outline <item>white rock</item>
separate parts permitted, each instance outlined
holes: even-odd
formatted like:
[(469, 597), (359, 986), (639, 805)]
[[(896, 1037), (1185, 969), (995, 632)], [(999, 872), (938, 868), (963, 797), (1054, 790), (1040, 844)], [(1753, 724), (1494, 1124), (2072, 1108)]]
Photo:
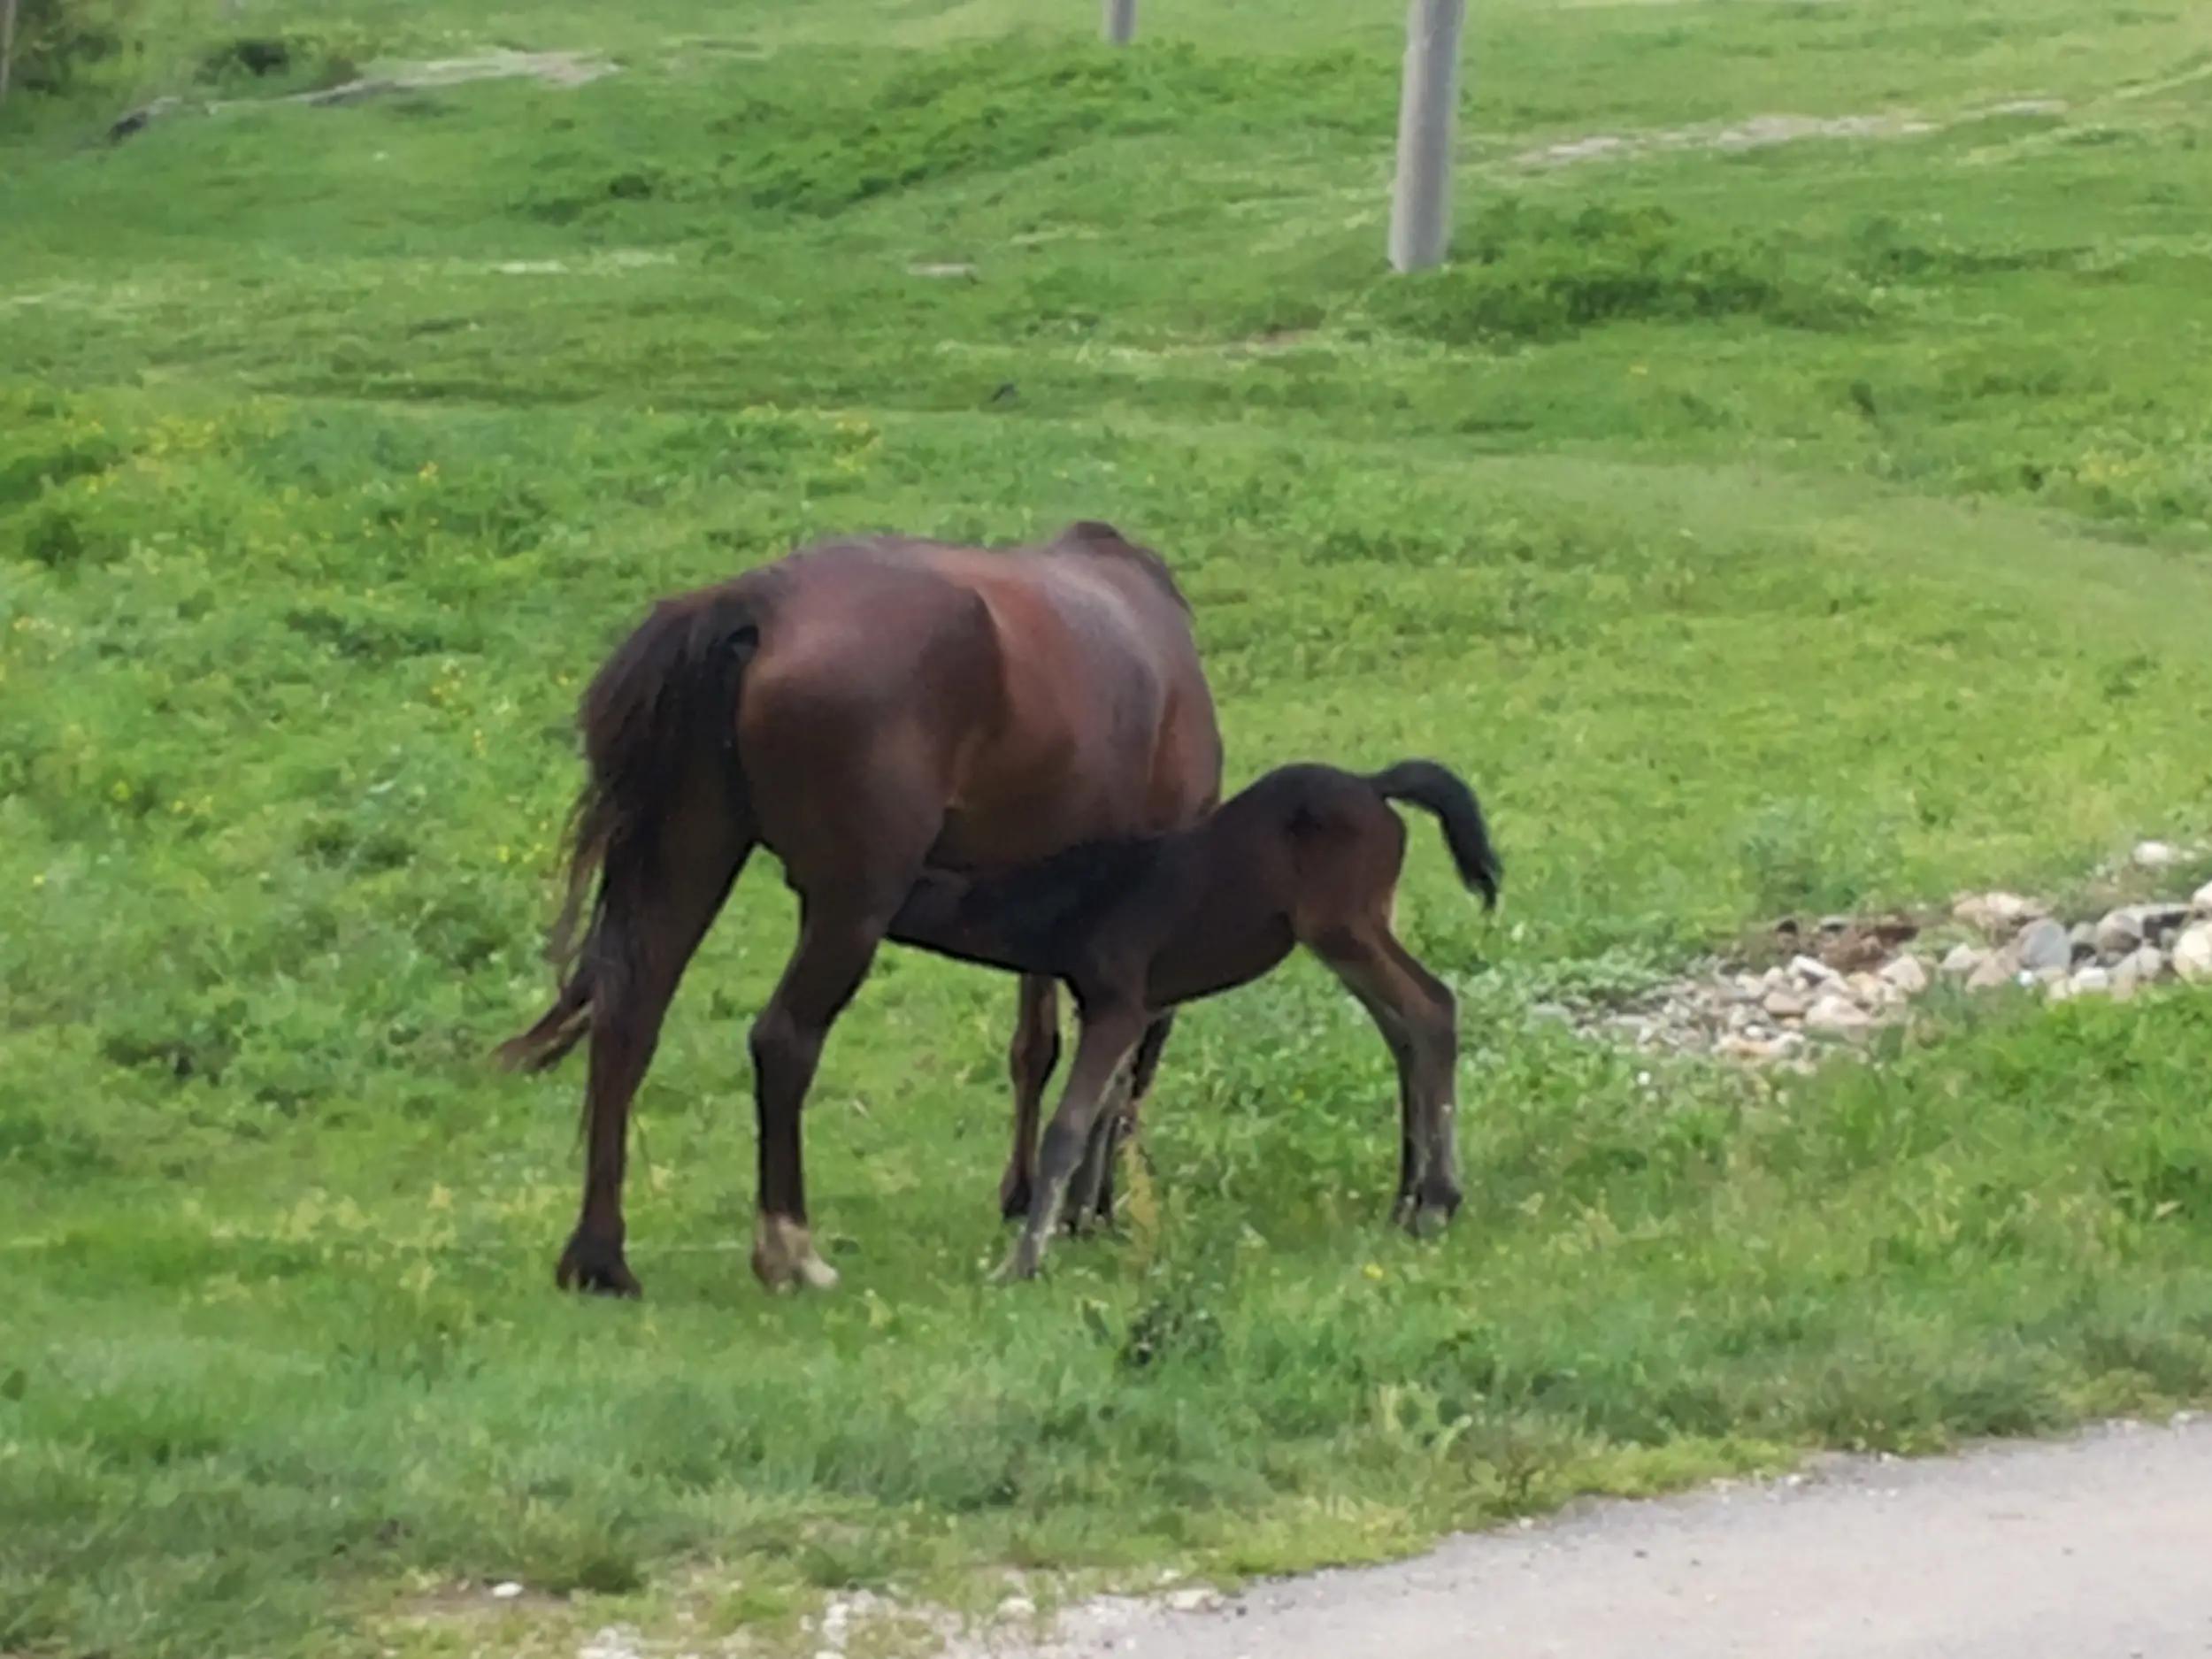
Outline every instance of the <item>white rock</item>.
[(2042, 918), (2024, 928), (2016, 942), (2017, 959), (2021, 967), (2038, 973), (2047, 969), (2070, 967), (2072, 957), (2072, 946), (2067, 927), (2054, 920)]
[(1020, 1595), (1011, 1595), (1002, 1601), (997, 1609), (997, 1616), (1001, 1620), (1013, 1621), (1032, 1619), (1036, 1614), (1036, 1605), (1030, 1597)]
[(2075, 996), (2108, 994), (2112, 988), (2111, 974), (2102, 966), (2089, 964), (2076, 970), (2069, 982), (2071, 994)]
[(2131, 952), (2143, 942), (2144, 926), (2142, 910), (2136, 906), (2124, 906), (2109, 912), (2096, 924), (2092, 940), (2098, 952), (2104, 956), (2121, 956)]
[(1878, 971), (1880, 979), (1905, 996), (1917, 995), (1928, 988), (1930, 979), (1926, 967), (1918, 957), (1907, 955), (1893, 959)]
[(2212, 983), (2212, 920), (2190, 926), (2174, 943), (2171, 953), (2173, 966), (2182, 979), (2192, 984)]
[(1841, 975), (1816, 958), (1804, 955), (1798, 955), (1793, 958), (1789, 965), (1791, 972), (1799, 979), (1814, 986), (1832, 986), (1840, 982)]
[(1170, 1610), (1186, 1613), (1209, 1609), (1221, 1605), (1222, 1598), (1217, 1591), (1202, 1586), (1193, 1586), (1174, 1592), (1164, 1599)]
[(2134, 952), (2130, 959), (2135, 965), (2139, 981), (2144, 984), (2154, 983), (2165, 975), (2170, 965), (2165, 953), (2154, 946), (2146, 944)]
[(2199, 917), (2212, 918), (2212, 881), (2208, 881), (2193, 895), (2191, 903), (2192, 913)]
[(1966, 987), (1970, 991), (1993, 989), (2013, 981), (2017, 966), (2008, 949), (1986, 953), (1967, 977)]
[(2042, 982), (2047, 1001), (2054, 1003), (2062, 1002), (2071, 999), (2075, 994), (2072, 984), (2068, 978), (2062, 976)]
[(2109, 972), (2109, 994), (2115, 1002), (2131, 1001), (2141, 984), (2140, 973), (2134, 955), (2120, 958)]
[(1777, 989), (1767, 994), (1763, 1003), (1763, 1010), (1770, 1016), (1778, 1019), (1802, 1018), (1809, 1005), (1806, 998), (1796, 990)]
[(513, 1581), (503, 1581), (491, 1586), (489, 1593), (495, 1599), (510, 1600), (520, 1597), (525, 1588), (520, 1583)]
[(1902, 992), (1879, 975), (1870, 972), (1855, 972), (1847, 977), (1847, 987), (1854, 1000), (1870, 1010), (1879, 1010), (1894, 1006), (1904, 1000)]
[(1953, 917), (1991, 935), (2008, 933), (2028, 921), (2045, 916), (2047, 909), (2036, 901), (2004, 891), (1993, 891), (1983, 894), (1965, 895), (1954, 902)]
[(2171, 844), (2158, 840), (2146, 840), (2137, 844), (2131, 854), (2131, 860), (2139, 867), (2146, 869), (2161, 869), (2168, 867), (2177, 862), (2180, 855)]
[(1805, 1018), (1805, 1025), (1809, 1030), (1835, 1034), (1859, 1033), (1872, 1024), (1871, 1016), (1847, 996), (1832, 991), (1817, 998)]
[(1961, 977), (1971, 974), (1984, 964), (1989, 955), (1986, 951), (1967, 944), (1961, 944), (1953, 948), (1941, 961), (1939, 970), (1946, 976)]

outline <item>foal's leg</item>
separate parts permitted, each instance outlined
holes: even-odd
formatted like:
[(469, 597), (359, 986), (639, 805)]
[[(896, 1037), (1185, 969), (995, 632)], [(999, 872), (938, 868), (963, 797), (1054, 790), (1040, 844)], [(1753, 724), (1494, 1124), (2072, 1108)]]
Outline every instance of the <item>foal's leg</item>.
[(1372, 996), (1348, 972), (1333, 961), (1329, 964), (1367, 1011), (1390, 1050), (1397, 1071), (1400, 1119), (1400, 1171), (1392, 1212), (1393, 1220), (1403, 1225), (1411, 1222), (1417, 1207), (1416, 1194), (1421, 1173), (1426, 1137), (1420, 1101), (1411, 1086), (1416, 1064), (1411, 1040), (1402, 1019), (1389, 1004)]
[(1110, 1006), (1085, 1009), (1066, 1087), (1043, 1140), (1035, 1193), (1026, 1223), (1000, 1276), (1006, 1279), (1028, 1279), (1035, 1275), (1074, 1173), (1121, 1070), (1145, 1031), (1146, 1021), (1141, 1009)]
[(1094, 1220), (1102, 1225), (1110, 1221), (1112, 1164), (1133, 1106), (1134, 1058), (1118, 1071), (1109, 1086), (1069, 1186), (1060, 1220), (1071, 1237), (1080, 1237), (1089, 1231)]
[(1451, 991), (1406, 951), (1384, 925), (1333, 930), (1311, 941), (1311, 946), (1373, 1017), (1398, 1064), (1401, 1086), (1402, 1160), (1396, 1218), (1417, 1233), (1447, 1223), (1460, 1203), (1454, 1130), (1456, 1049), (1455, 1006)]
[(1015, 1099), (1012, 1150), (1000, 1188), (1001, 1214), (1009, 1220), (1027, 1215), (1033, 1188), (1036, 1146), (1043, 1095), (1061, 1052), (1056, 980), (1026, 974), (1020, 979), (1017, 1021), (1009, 1053), (1010, 1071)]
[(1418, 1204), (1413, 1225), (1417, 1232), (1426, 1222), (1448, 1223), (1463, 1202), (1456, 1147), (1456, 1109), (1457, 1013), (1455, 998), (1450, 988), (1409, 952), (1394, 936), (1386, 930), (1380, 944), (1398, 982), (1409, 987), (1418, 998), (1423, 1013), (1414, 1026), (1415, 1041), (1426, 1048), (1420, 1066), (1428, 1088), (1425, 1118), (1428, 1137), (1417, 1196)]
[(561, 1288), (629, 1296), (640, 1294), (640, 1282), (626, 1266), (622, 1191), (626, 1171), (627, 1122), (634, 1096), (654, 1056), (665, 1013), (686, 967), (749, 854), (751, 842), (738, 826), (703, 817), (673, 824), (653, 860), (628, 858), (608, 870), (603, 902), (585, 946), (591, 972), (590, 1030), (584, 1115), (587, 1139), (585, 1183), (579, 1220), (557, 1263), (556, 1282)]
[(1125, 1088), (1118, 1089), (1095, 1124), (1084, 1161), (1071, 1184), (1065, 1216), (1070, 1232), (1080, 1233), (1094, 1217), (1099, 1225), (1111, 1225), (1115, 1199), (1115, 1166), (1119, 1148), (1135, 1137), (1144, 1103), (1155, 1080), (1162, 1049), (1175, 1021), (1172, 1010), (1156, 1015), (1140, 1041), (1130, 1067)]

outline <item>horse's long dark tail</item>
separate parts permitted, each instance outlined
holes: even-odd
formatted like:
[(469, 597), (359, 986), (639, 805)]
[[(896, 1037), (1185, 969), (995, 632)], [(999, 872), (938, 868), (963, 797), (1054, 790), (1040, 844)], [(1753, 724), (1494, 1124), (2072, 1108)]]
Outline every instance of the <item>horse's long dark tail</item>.
[[(757, 607), (741, 584), (662, 602), (603, 665), (580, 700), (578, 719), (588, 771), (566, 832), (567, 887), (548, 951), (561, 979), (554, 1002), (536, 1022), (498, 1050), (504, 1063), (537, 1071), (557, 1064), (590, 1033), (594, 1006), (604, 1007), (650, 967), (667, 978), (669, 952), (678, 974), (751, 844), (750, 811), (736, 749), (736, 711), (743, 669), (760, 642)], [(676, 864), (703, 850), (727, 870), (704, 915), (669, 915), (671, 887), (714, 875)]]
[(1490, 840), (1480, 806), (1469, 786), (1448, 769), (1432, 761), (1408, 759), (1372, 776), (1368, 781), (1384, 799), (1406, 801), (1432, 813), (1440, 821), (1447, 844), (1463, 883), (1482, 897), (1486, 908), (1494, 908), (1502, 879), (1502, 864)]

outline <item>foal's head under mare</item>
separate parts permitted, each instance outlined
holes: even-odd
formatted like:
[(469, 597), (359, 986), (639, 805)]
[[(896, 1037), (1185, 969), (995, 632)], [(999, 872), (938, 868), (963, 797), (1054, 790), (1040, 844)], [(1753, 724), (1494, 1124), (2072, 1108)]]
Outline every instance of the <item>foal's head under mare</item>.
[(1406, 831), (1388, 802), (1408, 801), (1437, 817), (1463, 881), (1494, 906), (1502, 872), (1475, 796), (1462, 780), (1434, 762), (1408, 761), (1369, 777), (1317, 764), (1290, 765), (1263, 776), (1191, 830), (1081, 846), (1035, 863), (981, 873), (926, 871), (891, 923), (890, 936), (950, 956), (1064, 980), (1078, 1001), (1082, 1023), (1069, 1081), (1046, 1135), (1028, 1220), (1005, 1273), (1032, 1276), (1073, 1181), (1073, 1222), (1087, 1217), (1111, 1155), (1121, 1078), (1145, 1031), (1165, 1010), (1260, 978), (1301, 943), (1320, 957), (1370, 1012), (1391, 1050), (1400, 1075), (1402, 1156), (1395, 1216), (1417, 1232), (1444, 1224), (1460, 1203), (1453, 1130), (1456, 1008), (1450, 990), (1406, 950), (1391, 928)]

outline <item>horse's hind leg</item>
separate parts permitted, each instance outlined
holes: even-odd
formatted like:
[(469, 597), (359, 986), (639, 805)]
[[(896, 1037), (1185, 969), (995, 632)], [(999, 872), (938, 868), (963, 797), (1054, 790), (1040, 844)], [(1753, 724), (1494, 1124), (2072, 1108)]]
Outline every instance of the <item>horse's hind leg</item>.
[(556, 1278), (560, 1288), (635, 1296), (641, 1287), (626, 1263), (622, 1191), (626, 1171), (627, 1122), (634, 1096), (656, 1050), (664, 1016), (685, 969), (747, 859), (751, 841), (733, 824), (679, 824), (656, 858), (622, 857), (605, 873), (605, 896), (586, 947), (592, 977), (588, 1067), (583, 1117), (587, 1138), (585, 1184), (580, 1219), (557, 1263)]
[(1033, 1188), (1036, 1148), (1043, 1096), (1061, 1053), (1056, 981), (1049, 978), (1024, 975), (1020, 981), (1016, 1027), (1009, 1051), (1010, 1072), (1015, 1100), (1012, 1150), (1000, 1187), (1001, 1214), (1010, 1221), (1027, 1215)]
[(838, 1276), (815, 1252), (807, 1222), (800, 1117), (828, 1030), (863, 983), (896, 902), (868, 903), (858, 883), (818, 900), (803, 898), (800, 939), (781, 980), (751, 1028), (758, 1130), (758, 1212), (752, 1263), (756, 1275), (771, 1289), (796, 1286), (829, 1288)]
[(1456, 1060), (1455, 1003), (1451, 992), (1401, 945), (1380, 920), (1367, 926), (1327, 930), (1308, 942), (1370, 1012), (1393, 1053), (1400, 1075), (1402, 1152), (1397, 1218), (1414, 1231), (1425, 1231), (1447, 1222), (1462, 1202), (1456, 1176), (1455, 1077)]

